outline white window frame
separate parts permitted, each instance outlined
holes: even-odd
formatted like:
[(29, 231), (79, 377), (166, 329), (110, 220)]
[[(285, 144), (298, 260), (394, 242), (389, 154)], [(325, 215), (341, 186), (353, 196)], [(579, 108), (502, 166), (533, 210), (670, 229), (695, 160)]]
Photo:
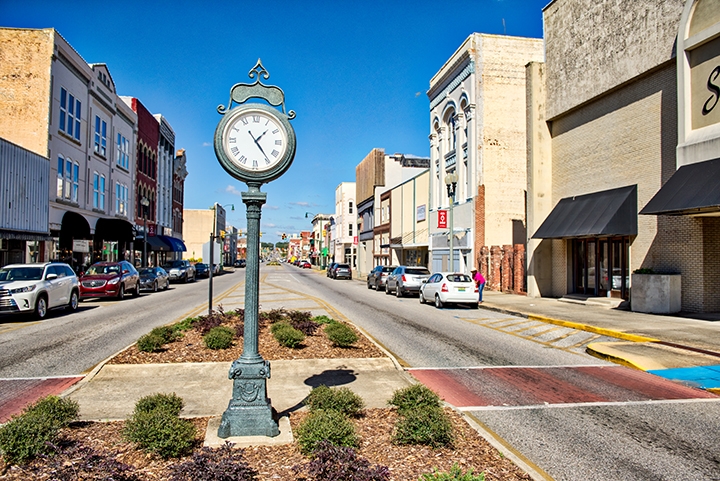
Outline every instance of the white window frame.
[(117, 165), (129, 171), (129, 141), (121, 133), (117, 133)]
[(128, 189), (126, 185), (116, 182), (116, 214), (118, 215), (127, 216), (128, 198)]
[(97, 153), (106, 158), (107, 152), (107, 122), (96, 115), (95, 120), (94, 150)]
[(64, 182), (65, 160), (60, 154), (58, 157), (57, 170), (57, 179), (56, 198), (64, 198)]
[(77, 140), (80, 141), (81, 111), (81, 101), (76, 98), (65, 89), (66, 88), (61, 87), (60, 96), (60, 114), (59, 123), (60, 131)]

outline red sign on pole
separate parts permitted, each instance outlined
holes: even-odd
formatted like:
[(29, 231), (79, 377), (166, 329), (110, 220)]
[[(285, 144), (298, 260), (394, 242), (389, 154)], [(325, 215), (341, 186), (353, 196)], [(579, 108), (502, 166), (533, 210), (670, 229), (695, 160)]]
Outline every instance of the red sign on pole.
[(356, 245), (358, 244), (358, 236), (354, 236), (353, 239), (353, 244)]
[(438, 228), (447, 228), (447, 217), (448, 211), (446, 210), (438, 210)]
[(147, 225), (148, 229), (148, 236), (156, 236), (156, 225), (154, 224), (149, 224)]

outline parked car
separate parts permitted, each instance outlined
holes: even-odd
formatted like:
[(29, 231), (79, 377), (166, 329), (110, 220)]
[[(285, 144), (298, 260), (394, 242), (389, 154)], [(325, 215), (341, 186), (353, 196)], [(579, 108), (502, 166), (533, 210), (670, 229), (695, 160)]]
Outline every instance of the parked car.
[(239, 268), (245, 268), (246, 266), (246, 260), (244, 259), (239, 259), (235, 261), (234, 266), (234, 267)]
[(430, 278), (422, 284), (419, 294), (420, 303), (433, 302), (438, 309), (449, 303), (467, 304), (470, 308), (478, 309), (478, 289), (475, 283), (467, 274), (446, 272), (433, 273)]
[(79, 281), (80, 299), (90, 298), (115, 297), (120, 300), (124, 299), (128, 292), (132, 292), (134, 296), (138, 297), (140, 288), (139, 281), (139, 274), (133, 265), (126, 261), (120, 261), (116, 262), (99, 262), (92, 265), (84, 272)]
[(194, 266), (188, 260), (175, 260), (165, 263), (162, 267), (168, 272), (170, 281), (178, 281), (186, 283), (191, 280), (196, 281), (196, 271)]
[(430, 277), (430, 271), (424, 267), (397, 266), (387, 278), (385, 292), (388, 295), (395, 293), (398, 298), (402, 297), (407, 294), (415, 294), (419, 293), (422, 282)]
[(161, 267), (146, 267), (139, 270), (140, 280), (140, 290), (148, 290), (156, 292), (160, 289), (167, 290), (169, 287), (169, 274)]
[(306, 269), (308, 269), (312, 268), (312, 264), (308, 261), (306, 260), (302, 260), (298, 265), (298, 267)]
[(217, 264), (212, 264), (213, 274), (213, 276), (219, 275), (223, 273), (223, 268), (221, 265)]
[(202, 263), (197, 263), (194, 265), (196, 272), (196, 277), (199, 278), (205, 278), (209, 277), (209, 268), (208, 264)]
[(77, 310), (79, 298), (79, 284), (77, 276), (70, 266), (64, 263), (50, 262), (46, 263), (6, 265), (0, 269), (0, 313), (7, 314), (32, 314), (39, 319), (45, 319), (49, 309), (66, 308), (72, 311)]
[(331, 262), (328, 266), (326, 272), (326, 276), (329, 277), (333, 277), (333, 274), (335, 267), (339, 264), (335, 262)]
[(367, 289), (383, 290), (386, 288), (386, 284), (387, 278), (397, 266), (376, 266), (367, 276)]
[(334, 270), (333, 279), (352, 279), (352, 272), (351, 268), (349, 264), (338, 264)]

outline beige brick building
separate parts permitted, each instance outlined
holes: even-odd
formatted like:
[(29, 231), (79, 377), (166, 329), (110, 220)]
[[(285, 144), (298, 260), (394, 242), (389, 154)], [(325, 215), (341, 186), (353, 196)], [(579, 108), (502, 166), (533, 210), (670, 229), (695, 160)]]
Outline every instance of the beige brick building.
[[(700, 0), (641, 0), (621, 3), (604, 0), (554, 0), (543, 10), (546, 61), (527, 66), (528, 94), (528, 295), (558, 297), (572, 294), (630, 300), (631, 273), (640, 267), (682, 276), (682, 310), (699, 312), (720, 311), (720, 274), (716, 260), (720, 254), (718, 206), (709, 201), (673, 209), (660, 206), (661, 192), (684, 164), (708, 162), (696, 168), (694, 182), (715, 172), (708, 161), (718, 158), (718, 118), (708, 126), (686, 128), (693, 95), (689, 80), (683, 83), (688, 55), (675, 53), (717, 42), (717, 28), (720, 12), (711, 13), (716, 2)], [(691, 184), (664, 195), (668, 197), (683, 191), (685, 195), (694, 189)], [(706, 99), (711, 96), (704, 83), (696, 96)], [(693, 16), (698, 11), (704, 22), (702, 26), (696, 18), (693, 32)], [(708, 63), (705, 79), (712, 71)]]
[[(468, 37), (431, 80), (428, 95), (430, 102), (430, 134), (431, 156), (428, 209), (430, 265), (432, 271), (453, 270), (468, 272), (478, 264), (482, 247), (525, 243), (526, 135), (526, 104), (525, 65), (543, 59), (542, 39), (490, 35), (475, 33)], [(446, 186), (447, 174), (455, 174), (457, 178), (453, 217), (453, 267), (449, 265), (449, 228), (438, 228), (438, 212), (449, 210), (450, 202)]]

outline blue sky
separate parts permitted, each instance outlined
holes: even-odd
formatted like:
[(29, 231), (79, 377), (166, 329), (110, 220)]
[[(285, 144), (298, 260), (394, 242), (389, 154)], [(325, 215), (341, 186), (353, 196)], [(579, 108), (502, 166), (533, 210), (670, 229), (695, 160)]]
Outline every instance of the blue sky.
[(176, 149), (186, 149), (189, 175), (186, 181), (185, 208), (208, 208), (215, 202), (235, 205), (235, 212), (228, 212), (227, 222), (245, 229), (245, 207), (239, 195), (247, 186), (229, 176), (218, 164), (212, 145), (213, 132), (220, 119), (216, 106), (228, 103), (230, 88), (237, 82), (251, 82), (247, 75), (259, 57), (271, 76), (265, 83), (280, 86), (286, 94), (286, 107), (295, 111), (298, 117), (291, 122), (296, 131), (298, 144), (295, 160), (283, 177), (261, 188), (269, 194), (262, 216), (263, 241), (277, 242), (282, 232), (292, 233), (311, 228), (305, 213), (334, 213), (334, 190), (340, 182), (355, 180), (355, 167), (372, 148), (424, 156), (429, 155), (429, 103), (426, 93), (431, 78), (472, 32), (542, 38), (542, 9), (549, 0), (341, 1), (184, 1), (119, 1), (107, 3), (72, 1), (0, 0), (0, 22), (4, 27), (56, 28), (88, 63), (107, 63), (119, 94), (138, 97), (151, 112), (164, 114), (176, 132)]

